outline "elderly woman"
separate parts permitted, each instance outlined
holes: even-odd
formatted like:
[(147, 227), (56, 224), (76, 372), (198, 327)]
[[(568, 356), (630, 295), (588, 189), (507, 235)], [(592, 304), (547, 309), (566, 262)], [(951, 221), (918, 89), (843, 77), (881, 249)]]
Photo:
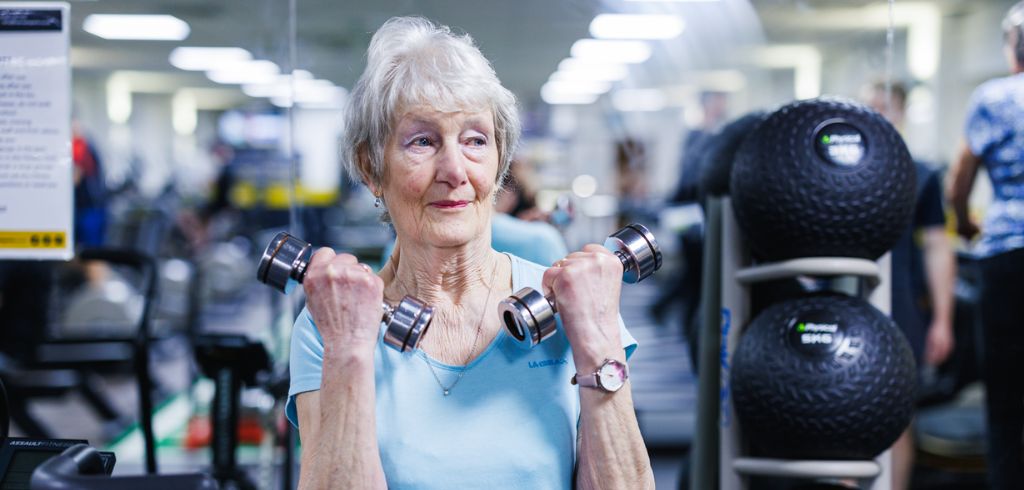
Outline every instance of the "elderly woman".
[[(392, 18), (374, 36), (368, 49), (367, 67), (352, 92), (346, 116), (347, 170), (370, 189), (392, 222), (400, 244), (379, 277), (353, 256), (321, 248), (312, 257), (304, 285), (308, 300), (293, 332), (288, 417), (299, 426), (303, 447), (300, 488), (515, 488), (546, 489), (578, 487), (628, 489), (653, 487), (652, 471), (635, 416), (628, 382), (618, 391), (571, 385), (574, 375), (591, 376), (603, 366), (625, 363), (636, 344), (621, 323), (617, 308), (623, 267), (605, 248), (591, 244), (549, 269), (491, 249), (490, 226), (494, 203), (520, 132), (514, 98), (470, 39), (419, 18)], [(521, 349), (504, 330), (498, 314), (498, 302), (525, 285), (555, 293), (562, 322), (557, 334), (532, 350)], [(433, 323), (416, 351), (404, 353), (383, 347), (380, 302), (396, 303), (409, 294), (436, 308)]]

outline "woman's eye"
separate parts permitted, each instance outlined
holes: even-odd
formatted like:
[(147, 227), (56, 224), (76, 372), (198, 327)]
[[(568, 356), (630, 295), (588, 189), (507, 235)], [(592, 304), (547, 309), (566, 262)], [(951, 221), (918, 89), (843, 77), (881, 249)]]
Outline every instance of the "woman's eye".
[(415, 146), (430, 146), (431, 142), (429, 138), (427, 137), (417, 137), (411, 142)]
[(474, 137), (469, 139), (469, 144), (472, 146), (486, 146), (487, 143), (485, 139), (480, 137)]

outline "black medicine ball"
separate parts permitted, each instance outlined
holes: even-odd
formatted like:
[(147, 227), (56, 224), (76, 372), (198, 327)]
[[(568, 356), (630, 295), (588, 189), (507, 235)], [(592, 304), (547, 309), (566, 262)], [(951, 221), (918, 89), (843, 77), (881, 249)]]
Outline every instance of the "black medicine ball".
[(895, 128), (879, 114), (864, 106), (840, 99), (825, 98), (791, 103), (770, 114), (745, 140), (734, 161), (729, 187), (735, 215), (756, 257), (769, 261), (818, 256), (842, 256), (875, 260), (890, 249), (909, 225), (915, 201), (916, 179), (915, 168), (905, 144)]
[(731, 170), (736, 153), (748, 134), (750, 134), (767, 115), (765, 111), (755, 111), (734, 120), (727, 124), (717, 133), (712, 138), (706, 148), (706, 152), (701, 166), (700, 185), (702, 194), (717, 196), (728, 194), (729, 190)]
[(769, 457), (809, 459), (870, 459), (891, 446), (909, 424), (914, 406), (916, 379), (913, 354), (903, 334), (891, 320), (864, 300), (834, 293), (814, 296), (778, 303), (768, 308), (752, 322), (738, 344), (732, 361), (730, 381), (734, 407), (741, 427), (756, 454)]

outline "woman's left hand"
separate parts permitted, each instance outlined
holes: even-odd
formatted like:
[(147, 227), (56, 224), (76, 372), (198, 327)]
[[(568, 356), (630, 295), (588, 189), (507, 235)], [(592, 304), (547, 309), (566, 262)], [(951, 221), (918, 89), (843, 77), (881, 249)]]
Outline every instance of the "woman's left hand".
[(594, 370), (607, 358), (614, 358), (625, 362), (619, 329), (619, 300), (623, 271), (621, 261), (606, 248), (595, 244), (585, 245), (582, 251), (573, 253), (558, 262), (543, 274), (543, 287), (546, 293), (554, 295), (556, 305), (573, 352), (574, 359), (579, 372), (588, 372)]

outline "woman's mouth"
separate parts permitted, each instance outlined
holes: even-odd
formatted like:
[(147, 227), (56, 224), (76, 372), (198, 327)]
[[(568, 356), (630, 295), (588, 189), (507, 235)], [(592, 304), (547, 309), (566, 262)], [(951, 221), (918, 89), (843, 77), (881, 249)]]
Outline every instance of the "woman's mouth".
[(441, 200), (430, 203), (431, 206), (441, 209), (454, 209), (466, 207), (469, 203), (469, 201), (463, 200)]

